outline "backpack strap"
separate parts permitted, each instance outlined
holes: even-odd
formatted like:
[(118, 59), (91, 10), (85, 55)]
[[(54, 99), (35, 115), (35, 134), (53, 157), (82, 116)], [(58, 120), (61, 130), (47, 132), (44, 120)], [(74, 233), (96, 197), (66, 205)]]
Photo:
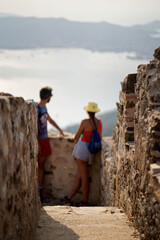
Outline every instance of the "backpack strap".
[(98, 124), (96, 125), (94, 118), (92, 122), (92, 119), (89, 119), (89, 121), (91, 125), (93, 130), (97, 130), (99, 128), (100, 120), (98, 120)]

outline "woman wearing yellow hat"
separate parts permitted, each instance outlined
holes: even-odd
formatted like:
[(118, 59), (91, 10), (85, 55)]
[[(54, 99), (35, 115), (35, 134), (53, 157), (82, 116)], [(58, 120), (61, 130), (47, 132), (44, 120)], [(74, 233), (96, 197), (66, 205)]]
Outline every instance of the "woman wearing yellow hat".
[(78, 129), (75, 135), (75, 140), (77, 143), (75, 146), (72, 156), (76, 159), (78, 166), (76, 181), (71, 192), (67, 197), (66, 195), (62, 201), (64, 203), (70, 204), (71, 202), (72, 197), (76, 194), (81, 186), (82, 184), (82, 200), (80, 204), (80, 206), (87, 206), (88, 204), (89, 185), (89, 181), (88, 164), (92, 164), (94, 156), (94, 154), (91, 154), (88, 149), (89, 144), (91, 139), (92, 131), (96, 128), (101, 138), (102, 136), (102, 124), (101, 120), (95, 117), (95, 113), (100, 111), (97, 104), (94, 102), (89, 102), (87, 106), (84, 107), (88, 114), (89, 118), (82, 120)]

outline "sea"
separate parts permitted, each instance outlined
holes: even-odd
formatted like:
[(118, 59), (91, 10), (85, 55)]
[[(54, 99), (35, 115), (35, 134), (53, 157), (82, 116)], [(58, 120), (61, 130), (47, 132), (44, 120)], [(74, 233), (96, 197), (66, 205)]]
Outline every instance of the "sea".
[[(0, 92), (10, 93), (15, 96), (20, 96), (27, 100), (39, 101), (39, 90), (45, 86), (50, 86), (53, 90), (53, 96), (47, 107), (49, 114), (53, 119), (62, 129), (75, 123), (80, 123), (81, 120), (88, 116), (83, 108), (91, 101), (97, 102), (102, 114), (103, 113), (115, 109), (116, 109), (116, 102), (119, 101), (119, 92), (121, 88), (121, 83), (129, 73), (136, 73), (138, 64), (147, 64), (149, 61), (142, 59), (135, 59), (135, 54), (126, 52), (121, 53), (109, 52), (99, 52), (82, 49), (77, 49), (69, 48), (67, 49), (58, 48), (54, 49), (38, 49), (16, 50), (0, 49)], [(52, 129), (51, 124), (48, 129)]]

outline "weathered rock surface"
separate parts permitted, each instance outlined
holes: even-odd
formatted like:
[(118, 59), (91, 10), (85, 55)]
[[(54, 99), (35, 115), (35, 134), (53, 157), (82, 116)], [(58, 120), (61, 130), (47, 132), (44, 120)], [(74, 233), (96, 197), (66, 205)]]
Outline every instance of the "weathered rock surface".
[(40, 206), (37, 185), (37, 112), (35, 103), (26, 102), (21, 98), (15, 98), (6, 94), (0, 94), (0, 167), (0, 240), (21, 240), (23, 239), (32, 240), (34, 235), (39, 215)]
[(114, 141), (112, 154), (113, 162), (117, 165), (116, 174), (115, 203), (120, 207), (122, 207), (130, 219), (132, 219), (136, 227), (138, 227), (144, 239), (149, 240), (160, 239), (160, 159), (160, 80), (160, 57), (159, 59), (160, 47), (154, 53), (155, 58), (149, 64), (138, 66), (137, 74), (132, 75), (132, 79), (129, 74), (124, 80), (122, 84), (122, 90), (120, 93), (120, 101), (117, 105), (118, 120), (113, 133)]

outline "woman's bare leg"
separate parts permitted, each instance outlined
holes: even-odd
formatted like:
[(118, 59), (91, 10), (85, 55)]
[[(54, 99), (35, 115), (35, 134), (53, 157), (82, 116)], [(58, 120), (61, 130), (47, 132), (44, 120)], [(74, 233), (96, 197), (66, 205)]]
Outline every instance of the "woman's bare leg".
[(89, 178), (88, 167), (88, 163), (83, 161), (79, 159), (75, 159), (77, 160), (78, 168), (79, 168), (82, 182), (82, 201), (86, 202), (88, 201), (89, 187)]
[(76, 177), (76, 181), (71, 191), (71, 192), (67, 197), (70, 199), (77, 193), (81, 186), (81, 177), (79, 168), (78, 167)]

